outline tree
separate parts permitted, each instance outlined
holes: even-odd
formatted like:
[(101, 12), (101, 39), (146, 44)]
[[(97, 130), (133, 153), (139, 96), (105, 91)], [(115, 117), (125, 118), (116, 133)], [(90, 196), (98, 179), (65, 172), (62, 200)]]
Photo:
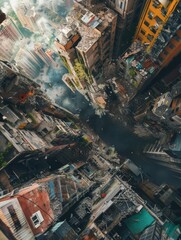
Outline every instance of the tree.
[(89, 81), (89, 78), (84, 69), (83, 63), (82, 65), (78, 60), (79, 59), (75, 59), (74, 64), (75, 62), (74, 67), (74, 69), (76, 73), (80, 79)]

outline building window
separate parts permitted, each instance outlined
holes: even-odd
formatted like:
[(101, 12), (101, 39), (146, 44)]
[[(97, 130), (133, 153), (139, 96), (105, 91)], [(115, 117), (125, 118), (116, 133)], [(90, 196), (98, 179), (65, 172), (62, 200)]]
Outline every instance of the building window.
[(160, 55), (158, 59), (160, 62), (163, 62), (163, 59)]
[(158, 24), (162, 24), (163, 21), (157, 16), (156, 15), (155, 19)]
[(122, 2), (124, 1), (120, 2), (119, 6), (121, 7), (119, 8), (123, 10), (124, 8), (124, 2)]
[(161, 11), (162, 15), (165, 17), (167, 13), (167, 10), (163, 7), (162, 6)]
[(120, 4), (120, 8), (122, 9), (123, 5), (122, 1)]
[(153, 7), (156, 8), (158, 8), (160, 4), (158, 1), (154, 1), (153, 3)]
[(154, 16), (153, 12), (149, 11), (148, 13), (148, 17), (151, 21), (152, 20)]
[(177, 35), (173, 38), (178, 42), (181, 40), (180, 36)]
[(8, 210), (13, 222), (14, 226), (16, 230), (17, 231), (21, 229), (21, 227), (22, 227), (17, 215), (15, 210), (13, 206), (14, 205), (9, 205), (11, 206), (7, 207)]
[(166, 55), (168, 55), (168, 51), (167, 50), (163, 50), (163, 54)]
[(46, 135), (47, 133), (48, 135), (48, 131), (49, 132), (47, 128), (43, 128), (45, 129), (42, 129), (42, 133)]
[(170, 49), (174, 49), (175, 48), (174, 44), (170, 43), (169, 46)]
[(32, 215), (31, 218), (31, 219), (33, 223), (35, 228), (38, 228), (40, 226), (41, 222), (45, 221), (44, 220), (42, 215), (40, 211), (38, 211)]
[(179, 107), (177, 107), (176, 110), (177, 113), (179, 111)]
[(154, 29), (156, 28), (152, 26), (151, 28), (150, 26), (150, 30), (155, 34), (157, 30), (158, 29)]
[(144, 24), (148, 27), (150, 25), (149, 22), (145, 21), (144, 20)]
[(140, 30), (142, 31), (140, 31), (142, 35), (145, 35), (146, 31), (142, 29)]
[(152, 35), (148, 34), (147, 39), (151, 42), (152, 41), (154, 37)]

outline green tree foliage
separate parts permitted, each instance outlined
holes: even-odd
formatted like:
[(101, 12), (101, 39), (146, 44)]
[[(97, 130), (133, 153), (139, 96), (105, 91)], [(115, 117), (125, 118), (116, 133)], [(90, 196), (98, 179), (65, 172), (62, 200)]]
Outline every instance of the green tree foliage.
[(78, 59), (75, 59), (74, 64), (75, 62), (74, 67), (74, 69), (77, 75), (80, 79), (89, 81), (89, 78), (84, 69), (84, 65), (79, 62)]
[(129, 71), (130, 76), (133, 78), (136, 76), (136, 73), (134, 69), (132, 68), (130, 68)]
[(66, 69), (67, 69), (70, 74), (72, 74), (71, 68), (70, 67), (65, 57), (64, 56), (60, 56), (63, 63)]

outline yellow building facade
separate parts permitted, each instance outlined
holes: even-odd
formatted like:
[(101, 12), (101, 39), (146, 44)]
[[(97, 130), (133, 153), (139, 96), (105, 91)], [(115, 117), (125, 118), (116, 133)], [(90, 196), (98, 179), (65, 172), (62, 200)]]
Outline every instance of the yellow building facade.
[(149, 52), (152, 48), (154, 46), (155, 42), (167, 21), (177, 6), (177, 4), (181, 1), (179, 0), (147, 0), (140, 19), (136, 32), (135, 37), (135, 39), (141, 40), (140, 41), (145, 44), (148, 44), (147, 51)]

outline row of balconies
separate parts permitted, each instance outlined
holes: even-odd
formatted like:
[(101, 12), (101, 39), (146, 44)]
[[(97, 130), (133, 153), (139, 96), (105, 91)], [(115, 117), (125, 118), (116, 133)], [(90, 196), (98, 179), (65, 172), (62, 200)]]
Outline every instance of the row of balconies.
[[(152, 49), (152, 53), (153, 57), (157, 58), (162, 51), (164, 47), (168, 44), (169, 40), (173, 37), (176, 32), (180, 27), (180, 17), (181, 19), (179, 12), (177, 12), (176, 9), (172, 15), (171, 14), (167, 22), (164, 26), (155, 43)], [(179, 5), (177, 9), (178, 11), (179, 9)]]

